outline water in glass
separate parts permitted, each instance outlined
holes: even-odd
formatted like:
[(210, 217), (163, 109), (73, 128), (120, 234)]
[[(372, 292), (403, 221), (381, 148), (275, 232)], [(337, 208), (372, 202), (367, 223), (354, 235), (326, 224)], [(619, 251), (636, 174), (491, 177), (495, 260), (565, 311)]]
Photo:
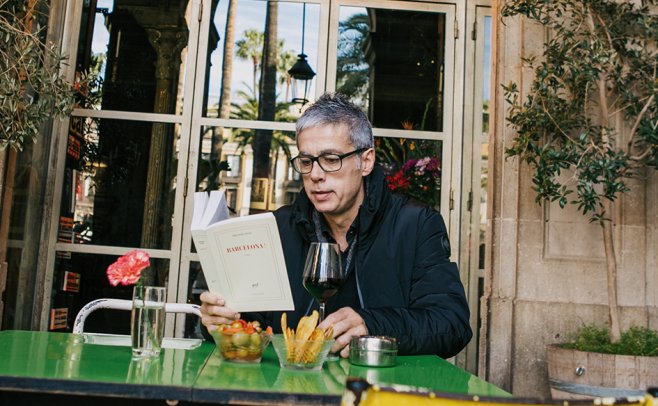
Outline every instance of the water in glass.
[(165, 314), (165, 288), (161, 287), (142, 287), (142, 292), (137, 291), (141, 288), (136, 287), (133, 299), (133, 305), (131, 317), (131, 330), (132, 350), (133, 358), (140, 358), (156, 356), (160, 354), (164, 332)]

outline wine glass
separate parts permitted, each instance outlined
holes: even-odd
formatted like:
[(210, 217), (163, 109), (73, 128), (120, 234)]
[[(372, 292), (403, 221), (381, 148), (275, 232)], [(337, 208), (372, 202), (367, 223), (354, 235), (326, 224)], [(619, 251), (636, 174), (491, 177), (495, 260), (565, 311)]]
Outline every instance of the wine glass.
[(334, 295), (343, 283), (344, 275), (341, 262), (340, 251), (338, 244), (322, 242), (312, 242), (308, 252), (304, 268), (303, 277), (303, 286), (319, 303), (319, 321), (324, 320), (325, 314), (325, 305), (328, 299)]

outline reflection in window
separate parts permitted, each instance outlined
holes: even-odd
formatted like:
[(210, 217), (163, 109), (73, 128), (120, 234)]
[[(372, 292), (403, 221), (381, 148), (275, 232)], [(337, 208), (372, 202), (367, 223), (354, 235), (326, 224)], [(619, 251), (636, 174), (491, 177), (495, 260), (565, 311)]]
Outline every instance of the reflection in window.
[(105, 245), (168, 249), (171, 242), (171, 219), (176, 182), (175, 173), (178, 152), (175, 147), (180, 136), (180, 126), (171, 124), (81, 117), (72, 117), (70, 122), (58, 232), (58, 241), (66, 243)]
[(163, 2), (121, 2), (110, 0), (84, 1), (76, 60), (76, 77), (88, 77), (89, 86), (81, 91), (84, 96), (80, 103), (82, 108), (175, 114), (182, 112), (182, 98), (184, 63), (188, 37), (188, 23), (189, 4), (187, 0)]
[[(299, 114), (299, 106), (291, 103), (291, 78), (288, 73), (301, 51), (302, 35), (301, 25), (304, 3), (254, 0), (221, 1), (214, 13), (209, 35), (208, 64), (208, 75), (205, 88), (206, 116), (211, 117), (277, 121), (292, 121), (286, 117), (291, 114), (293, 121)], [(317, 70), (320, 5), (308, 3), (305, 9), (304, 51), (311, 66)], [(276, 114), (268, 116), (268, 108), (277, 110)], [(310, 94), (314, 94), (316, 86), (312, 81)], [(286, 110), (288, 114), (282, 114), (282, 110)]]
[(228, 187), (225, 189), (225, 193), (227, 204), (227, 205), (231, 213), (235, 213), (236, 212), (237, 202), (237, 197), (238, 191), (236, 187)]
[(337, 56), (336, 90), (347, 95), (367, 113), (374, 127), (432, 131), (442, 131), (444, 108), (444, 74), (445, 14), (438, 13), (354, 7), (340, 7), (340, 14)]
[[(200, 297), (201, 293), (207, 290), (207, 285), (199, 262), (194, 261), (190, 263), (188, 277), (188, 284), (187, 303), (201, 304)], [(184, 336), (187, 338), (203, 338), (199, 317), (194, 315), (186, 314), (185, 317), (185, 321)]]
[[(73, 323), (77, 314), (83, 306), (92, 301), (101, 298), (131, 299), (133, 286), (111, 286), (104, 271), (118, 256), (81, 253), (65, 251), (57, 251), (54, 267), (51, 303), (50, 307), (48, 329), (54, 331), (72, 331)], [(85, 323), (84, 332), (92, 332), (122, 334), (130, 334), (130, 312), (113, 310), (99, 310), (90, 314)], [(146, 285), (166, 286), (169, 267), (169, 260), (165, 259), (151, 258), (151, 266), (145, 269), (143, 276)]]
[(377, 160), (384, 169), (388, 186), (392, 192), (410, 197), (429, 205), (438, 208), (441, 196), (441, 165), (442, 141), (376, 137), (375, 142)]
[(237, 178), (240, 174), (240, 166), (241, 156), (236, 154), (227, 154), (226, 157), (228, 168), (226, 172), (226, 177), (232, 177)]
[[(257, 211), (271, 211), (283, 205), (287, 200), (287, 193), (300, 191), (301, 181), (299, 177), (291, 178), (289, 161), (296, 153), (296, 148), (294, 132), (272, 130), (265, 158), (268, 162), (268, 175), (260, 177), (254, 169), (257, 159), (252, 146), (259, 134), (259, 129), (205, 127), (202, 134), (197, 176), (197, 190), (204, 191), (222, 188), (234, 190), (233, 207), (236, 215), (246, 215)], [(219, 152), (212, 153), (213, 138), (221, 131), (222, 141)]]

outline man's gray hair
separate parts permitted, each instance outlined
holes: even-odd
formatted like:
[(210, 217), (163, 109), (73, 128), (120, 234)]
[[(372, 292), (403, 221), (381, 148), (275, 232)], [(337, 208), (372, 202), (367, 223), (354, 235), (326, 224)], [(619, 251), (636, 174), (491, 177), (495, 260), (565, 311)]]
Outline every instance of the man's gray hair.
[(357, 106), (350, 101), (346, 96), (339, 93), (325, 93), (306, 109), (296, 123), (296, 132), (297, 136), (306, 129), (328, 125), (337, 126), (342, 125), (347, 128), (349, 142), (357, 149), (362, 148), (373, 148), (374, 142), (371, 125), (365, 113)]

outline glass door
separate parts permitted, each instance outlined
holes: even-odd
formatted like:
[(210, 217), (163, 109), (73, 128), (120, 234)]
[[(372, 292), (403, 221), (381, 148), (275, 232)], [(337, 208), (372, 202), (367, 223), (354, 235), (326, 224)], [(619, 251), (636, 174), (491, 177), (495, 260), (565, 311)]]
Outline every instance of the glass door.
[[(195, 99), (188, 170), (187, 207), (192, 207), (192, 193), (224, 187), (231, 213), (236, 216), (274, 209), (292, 202), (301, 185), (301, 179), (287, 164), (296, 153), (294, 123), (303, 106), (293, 103), (288, 71), (300, 53), (306, 54), (311, 68), (317, 73), (310, 86), (311, 100), (327, 90), (345, 93), (365, 111), (374, 125), (379, 160), (392, 178), (405, 167), (426, 159), (428, 184), (414, 184), (413, 196), (440, 209), (449, 224), (453, 144), (451, 140), (454, 102), (455, 5), (384, 1), (283, 1), (241, 0), (204, 4), (195, 88), (203, 91)], [(184, 227), (178, 295), (180, 300), (196, 301), (205, 286), (188, 228)], [(176, 331), (191, 335), (191, 324), (184, 315), (177, 322)], [(192, 214), (187, 210), (183, 222), (188, 225)], [(417, 180), (409, 173), (410, 182)]]
[[(170, 0), (158, 2), (139, 2), (123, 0), (91, 0), (83, 2), (69, 2), (66, 15), (65, 51), (68, 55), (78, 91), (77, 105), (64, 133), (60, 133), (55, 186), (52, 198), (53, 214), (51, 221), (41, 324), (51, 330), (70, 331), (74, 317), (84, 304), (101, 297), (130, 298), (132, 287), (110, 287), (105, 274), (106, 267), (119, 256), (136, 247), (146, 250), (153, 258), (145, 282), (168, 287), (168, 300), (176, 302), (183, 209), (190, 126), (193, 107), (194, 81), (201, 0)], [(84, 328), (91, 331), (127, 333), (130, 312), (107, 312), (91, 315)]]
[[(364, 109), (373, 124), (378, 160), (390, 177), (389, 186), (393, 191), (409, 195), (439, 209), (444, 217), (453, 241), (457, 241), (456, 227), (451, 227), (451, 211), (454, 205), (454, 192), (451, 185), (454, 149), (459, 143), (453, 144), (453, 115), (455, 76), (455, 56), (456, 34), (455, 5), (385, 1), (344, 1), (332, 2), (326, 89), (347, 94)], [(430, 165), (429, 173), (423, 164), (426, 160)]]
[[(81, 306), (98, 297), (130, 297), (130, 288), (109, 287), (104, 273), (108, 264), (132, 248), (146, 249), (154, 260), (149, 275), (153, 283), (167, 286), (168, 301), (196, 302), (205, 285), (189, 230), (194, 192), (224, 188), (232, 216), (272, 210), (293, 201), (302, 181), (287, 163), (296, 154), (294, 123), (304, 107), (292, 101), (295, 89), (288, 71), (302, 52), (316, 75), (310, 83), (308, 99), (312, 100), (327, 90), (345, 93), (362, 108), (373, 123), (379, 162), (389, 172), (389, 187), (434, 206), (444, 214), (454, 248), (459, 246), (459, 212), (461, 150), (461, 96), (460, 53), (458, 5), (399, 1), (261, 0), (173, 0), (158, 2), (135, 2), (124, 0), (94, 0), (72, 5), (67, 13), (71, 53), (75, 55), (75, 73), (81, 84), (79, 102), (58, 153), (60, 157), (50, 240), (55, 242), (47, 258), (47, 282), (53, 287), (43, 300), (42, 325), (65, 330)], [(167, 335), (192, 336), (199, 334), (198, 320), (190, 315), (167, 319)], [(90, 328), (127, 325), (126, 314), (90, 316)], [(423, 170), (425, 179), (420, 183), (413, 172)], [(459, 251), (453, 248), (453, 259), (458, 261)]]
[[(293, 201), (301, 186), (301, 178), (288, 166), (289, 159), (296, 155), (294, 123), (301, 113), (301, 105), (292, 102), (294, 89), (289, 70), (302, 52), (316, 74), (307, 97), (312, 100), (324, 90), (328, 11), (328, 1), (297, 1), (231, 0), (204, 3), (201, 25), (193, 117), (191, 125), (186, 207), (192, 207), (193, 192), (224, 188), (231, 216), (239, 216), (274, 210)], [(198, 301), (198, 296), (206, 287), (190, 234), (191, 210), (186, 210), (183, 220), (183, 239), (178, 286), (179, 301)], [(176, 324), (176, 333), (190, 335), (195, 327), (189, 316), (180, 316)]]

